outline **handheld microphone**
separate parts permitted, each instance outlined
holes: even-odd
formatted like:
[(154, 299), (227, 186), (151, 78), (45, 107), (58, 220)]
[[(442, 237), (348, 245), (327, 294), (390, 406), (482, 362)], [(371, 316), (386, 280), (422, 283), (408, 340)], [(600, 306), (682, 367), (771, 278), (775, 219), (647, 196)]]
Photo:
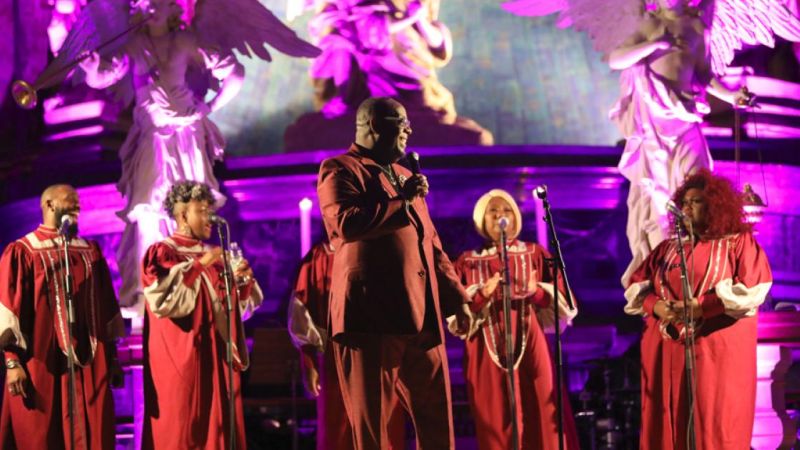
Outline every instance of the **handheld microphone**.
[(421, 172), (419, 157), (419, 153), (413, 151), (408, 153), (407, 158), (411, 170), (414, 175), (420, 174)]
[(216, 214), (211, 214), (209, 217), (209, 221), (213, 224), (217, 225), (222, 224), (227, 224), (227, 221), (222, 217)]
[(534, 189), (533, 192), (536, 197), (542, 200), (546, 199), (548, 190), (547, 186), (545, 184), (541, 184)]
[(669, 212), (674, 216), (679, 219), (683, 220), (685, 217), (684, 213), (680, 210), (674, 202), (670, 200), (666, 203), (666, 207)]
[(504, 231), (507, 229), (509, 223), (509, 219), (506, 217), (501, 217), (498, 223), (500, 229)]

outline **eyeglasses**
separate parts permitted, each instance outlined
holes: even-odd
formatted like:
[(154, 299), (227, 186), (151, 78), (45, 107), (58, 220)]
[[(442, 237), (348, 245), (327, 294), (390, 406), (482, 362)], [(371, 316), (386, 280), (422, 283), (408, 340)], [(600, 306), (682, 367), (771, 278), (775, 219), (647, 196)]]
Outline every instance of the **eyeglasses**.
[(398, 126), (402, 127), (403, 128), (410, 128), (411, 124), (410, 120), (406, 117), (402, 116), (391, 116), (389, 117), (385, 117), (384, 119), (392, 121), (397, 122)]

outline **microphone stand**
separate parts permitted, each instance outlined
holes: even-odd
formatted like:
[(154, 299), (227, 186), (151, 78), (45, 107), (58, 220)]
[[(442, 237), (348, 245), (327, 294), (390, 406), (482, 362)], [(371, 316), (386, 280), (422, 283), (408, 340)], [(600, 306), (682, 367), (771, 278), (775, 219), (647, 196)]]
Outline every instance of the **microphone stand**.
[(537, 188), (536, 194), (542, 201), (545, 214), (544, 220), (548, 225), (548, 232), (553, 253), (551, 258), (546, 259), (553, 271), (553, 307), (555, 322), (555, 356), (556, 382), (555, 387), (556, 395), (557, 430), (559, 442), (559, 450), (564, 450), (563, 397), (562, 393), (563, 389), (563, 353), (559, 320), (559, 310), (558, 306), (559, 290), (558, 278), (560, 272), (564, 281), (566, 302), (570, 310), (574, 309), (570, 287), (562, 255), (559, 241), (556, 232), (549, 202), (547, 198), (547, 192), (545, 187), (540, 193)]
[[(228, 390), (229, 436), (228, 446), (229, 450), (236, 450), (236, 416), (234, 386), (233, 351), (232, 334), (232, 330), (235, 320), (233, 313), (232, 288), (232, 275), (229, 264), (228, 252), (230, 231), (226, 222), (217, 223), (217, 227), (220, 244), (223, 249), (222, 255), (223, 261), (223, 276), (225, 283), (225, 293), (227, 316), (226, 349), (226, 357), (228, 381)], [(226, 233), (223, 234), (222, 229), (223, 223), (226, 227)]]
[[(511, 450), (519, 450), (519, 440), (516, 397), (516, 391), (514, 379), (514, 341), (511, 326), (511, 288), (507, 244), (507, 235), (505, 230), (506, 226), (501, 226), (501, 255), (503, 266), (503, 307), (504, 311), (503, 316), (505, 331), (506, 369), (506, 373), (508, 389), (508, 400), (512, 429), (512, 445)], [(526, 335), (521, 338), (525, 339)]]
[(77, 397), (76, 390), (75, 355), (74, 351), (72, 331), (75, 324), (75, 318), (73, 300), (73, 296), (72, 275), (69, 254), (70, 243), (71, 237), (67, 226), (62, 226), (61, 235), (63, 243), (64, 269), (64, 289), (68, 320), (67, 333), (67, 362), (69, 378), (68, 381), (68, 409), (70, 433), (70, 448), (75, 449), (76, 420), (75, 419)]
[[(678, 252), (680, 257), (681, 281), (683, 297), (684, 313), (684, 327), (686, 334), (686, 341), (684, 346), (685, 362), (686, 395), (688, 407), (687, 440), (687, 450), (696, 450), (696, 433), (694, 425), (694, 384), (695, 379), (694, 366), (694, 319), (689, 303), (692, 298), (692, 290), (689, 284), (688, 273), (685, 254), (683, 246), (682, 233), (686, 231), (683, 225), (681, 216), (675, 215), (675, 225), (678, 244)], [(688, 239), (692, 239), (691, 234)]]

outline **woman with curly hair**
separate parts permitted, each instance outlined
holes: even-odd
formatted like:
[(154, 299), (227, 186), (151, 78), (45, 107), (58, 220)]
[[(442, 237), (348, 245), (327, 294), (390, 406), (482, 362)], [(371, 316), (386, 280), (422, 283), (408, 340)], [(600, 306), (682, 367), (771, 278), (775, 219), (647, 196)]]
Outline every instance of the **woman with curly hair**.
[(672, 198), (684, 214), (683, 223), (688, 235), (683, 243), (692, 298), (688, 302), (688, 309), (684, 308), (678, 240), (674, 238), (663, 241), (634, 272), (626, 289), (625, 313), (644, 316), (645, 324), (641, 344), (642, 366), (642, 428), (640, 449), (686, 449), (690, 406), (687, 402), (685, 372), (686, 318), (694, 323), (694, 396), (693, 417), (697, 447), (704, 450), (749, 449), (754, 421), (756, 386), (756, 365), (757, 311), (772, 285), (771, 271), (765, 254), (752, 235), (751, 227), (745, 220), (742, 197), (726, 179), (704, 169), (688, 177)]
[(249, 362), (242, 324), (262, 302), (263, 295), (246, 260), (241, 261), (233, 271), (236, 282), (232, 294), (235, 306), (233, 318), (227, 317), (221, 248), (207, 246), (202, 242), (210, 238), (212, 229), (210, 217), (213, 212), (214, 198), (209, 185), (192, 181), (175, 183), (167, 193), (163, 208), (177, 223), (177, 232), (149, 248), (144, 258), (142, 276), (146, 310), (144, 332), (145, 367), (144, 372), (145, 418), (142, 449), (226, 449), (229, 434), (228, 393), (226, 358), (228, 326), (232, 325), (234, 380), (236, 403), (236, 448), (246, 448), (238, 371), (247, 369)]

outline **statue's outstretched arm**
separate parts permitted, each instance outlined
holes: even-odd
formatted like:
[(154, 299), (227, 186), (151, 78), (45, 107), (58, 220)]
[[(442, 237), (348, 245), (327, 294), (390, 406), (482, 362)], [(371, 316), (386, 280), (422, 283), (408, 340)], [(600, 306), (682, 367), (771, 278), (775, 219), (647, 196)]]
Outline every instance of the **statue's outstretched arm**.
[(199, 49), (196, 53), (197, 57), (211, 74), (215, 78), (220, 81), (220, 87), (216, 96), (209, 101), (208, 105), (211, 112), (217, 111), (223, 107), (238, 94), (241, 89), (243, 83), (245, 72), (244, 68), (232, 53), (228, 53), (226, 57), (216, 52), (204, 49)]
[(659, 20), (651, 16), (645, 16), (635, 32), (616, 48), (607, 54), (610, 67), (614, 70), (624, 70), (634, 65), (659, 50), (667, 50), (675, 45), (672, 38), (664, 32), (663, 26)]
[(437, 21), (433, 22), (423, 19), (418, 22), (417, 25), (421, 35), (431, 49), (441, 49), (450, 46), (451, 39), (449, 29), (441, 23)]
[(244, 78), (244, 67), (237, 61), (234, 65), (230, 73), (223, 79), (221, 81), (220, 89), (217, 94), (209, 103), (209, 107), (212, 113), (213, 112), (223, 107), (238, 94), (242, 86)]
[(710, 94), (728, 103), (737, 107), (740, 106), (745, 105), (750, 101), (751, 93), (747, 90), (745, 86), (735, 91), (730, 89), (724, 85), (714, 76), (705, 90)]
[(655, 40), (646, 40), (642, 34), (637, 33), (619, 47), (610, 53), (608, 58), (610, 69), (617, 70), (624, 70), (634, 65), (659, 50), (667, 50), (673, 46), (668, 37), (663, 36)]
[(102, 59), (97, 52), (91, 52), (80, 64), (81, 69), (85, 72), (85, 80), (86, 84), (95, 89), (104, 89), (113, 85), (122, 79), (127, 73), (129, 69), (129, 60), (128, 56), (124, 54), (120, 57), (115, 57), (110, 61)]

